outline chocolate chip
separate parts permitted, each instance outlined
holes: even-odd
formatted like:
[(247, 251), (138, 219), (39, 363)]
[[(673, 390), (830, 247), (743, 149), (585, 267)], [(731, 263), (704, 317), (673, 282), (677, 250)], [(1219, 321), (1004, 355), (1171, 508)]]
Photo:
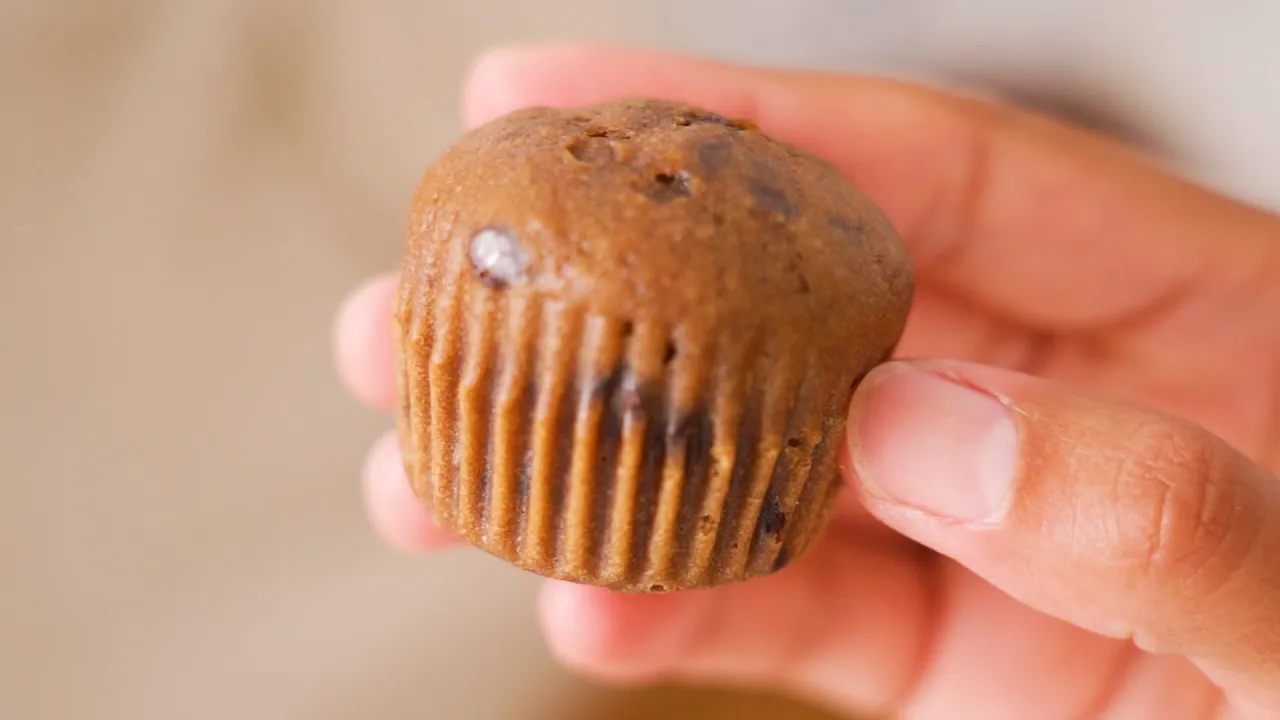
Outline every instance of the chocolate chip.
[(851, 239), (858, 240), (862, 240), (864, 236), (862, 228), (858, 222), (838, 216), (830, 216), (827, 221), (828, 226)]
[[(716, 528), (713, 517), (709, 514), (699, 515), (699, 510), (706, 505), (708, 491), (712, 476), (711, 471), (713, 463), (712, 451), (715, 441), (714, 419), (711, 410), (700, 404), (683, 408), (676, 414), (674, 423), (668, 429), (668, 455), (683, 458), (684, 481), (680, 484), (679, 511), (677, 518), (678, 533), (683, 538), (694, 529), (701, 536), (713, 536)], [(675, 556), (676, 563), (690, 562), (691, 545), (682, 542)]]
[(668, 341), (664, 351), (663, 364), (670, 364), (676, 356), (678, 351), (674, 341)]
[(631, 385), (623, 387), (618, 393), (617, 398), (617, 407), (622, 414), (629, 415), (633, 415), (642, 410), (644, 406), (644, 403), (639, 390)]
[(801, 446), (801, 440), (795, 437), (787, 439), (787, 446), (791, 448), (797, 448)]
[(524, 280), (528, 262), (528, 256), (520, 246), (513, 233), (505, 229), (494, 227), (486, 227), (474, 235), (470, 244), (469, 255), (472, 265), (481, 281), (488, 287), (500, 289)]
[(731, 165), (734, 151), (733, 142), (727, 137), (723, 135), (718, 135), (699, 144), (696, 151), (699, 164), (708, 177), (714, 178)]
[(606, 403), (612, 401), (617, 395), (628, 372), (627, 363), (618, 363), (607, 374), (594, 378), (590, 385), (590, 393), (592, 400)]
[(753, 196), (757, 208), (764, 212), (778, 216), (786, 220), (794, 218), (796, 212), (795, 208), (782, 191), (771, 185), (755, 180), (747, 180), (747, 190)]
[(781, 570), (788, 566), (791, 560), (791, 555), (787, 548), (784, 546), (779, 548), (778, 553), (773, 563), (772, 571), (776, 572)]
[[(667, 421), (665, 404), (656, 398), (647, 409), (648, 420), (642, 424), (641, 457), (634, 497), (635, 498), (634, 517), (631, 527), (631, 541), (633, 547), (643, 547), (649, 540), (657, 515), (656, 499), (662, 486), (666, 456), (665, 430)], [(639, 571), (647, 557), (644, 553), (633, 553), (627, 568), (631, 571)]]
[(761, 515), (761, 528), (764, 534), (770, 536), (777, 536), (784, 530), (787, 519), (786, 514), (778, 507), (777, 502), (773, 497), (766, 500)]

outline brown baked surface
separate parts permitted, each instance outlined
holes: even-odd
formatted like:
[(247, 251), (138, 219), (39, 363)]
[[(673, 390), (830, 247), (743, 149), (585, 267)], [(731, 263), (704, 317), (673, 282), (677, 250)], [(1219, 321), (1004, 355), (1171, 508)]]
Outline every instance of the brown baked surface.
[(476, 545), (532, 572), (631, 591), (668, 590), (731, 582), (774, 571), (802, 553), (822, 525), (837, 487), (834, 459), (843, 433), (845, 404), (858, 378), (893, 352), (910, 306), (914, 279), (906, 251), (882, 213), (828, 164), (741, 124), (685, 104), (629, 100), (580, 110), (522, 110), (465, 135), (427, 169), (413, 203), (397, 319), (401, 379), (400, 431), (409, 475), (440, 521)]

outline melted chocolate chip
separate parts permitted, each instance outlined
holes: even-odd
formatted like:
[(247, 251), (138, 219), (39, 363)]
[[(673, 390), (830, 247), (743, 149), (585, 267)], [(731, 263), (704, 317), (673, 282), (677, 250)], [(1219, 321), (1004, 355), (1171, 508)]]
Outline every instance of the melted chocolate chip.
[(644, 409), (644, 402), (639, 389), (631, 385), (627, 385), (618, 392), (616, 405), (621, 414), (630, 415), (634, 415)]
[(677, 524), (678, 537), (683, 538), (677, 547), (674, 560), (678, 565), (687, 562), (692, 551), (694, 534), (709, 536), (715, 530), (713, 519), (710, 515), (699, 515), (699, 511), (705, 504), (712, 458), (712, 448), (714, 444), (714, 420), (710, 411), (704, 406), (696, 406), (678, 413), (668, 433), (669, 454), (683, 455), (684, 475), (685, 480), (681, 486)]
[(590, 394), (592, 402), (611, 402), (616, 396), (622, 385), (624, 379), (629, 372), (626, 363), (619, 363), (606, 374), (593, 380), (590, 386)]
[(768, 536), (776, 536), (780, 534), (785, 527), (787, 519), (786, 515), (778, 506), (776, 499), (772, 498), (768, 498), (765, 503), (761, 513), (761, 529), (764, 534)]
[(615, 417), (620, 422), (626, 416), (641, 416), (651, 414), (661, 402), (659, 391), (652, 383), (636, 378), (626, 362), (619, 362), (608, 374), (595, 378), (590, 385), (590, 395), (592, 403), (603, 403), (606, 407), (606, 412)]
[(664, 351), (663, 364), (670, 364), (675, 358), (678, 352), (676, 344), (672, 341), (669, 340)]
[(828, 226), (850, 239), (860, 241), (863, 239), (863, 230), (858, 222), (839, 216), (830, 216), (827, 221)]
[(773, 563), (772, 570), (773, 572), (777, 572), (788, 566), (791, 560), (791, 555), (786, 546), (779, 547), (779, 549)]
[(718, 135), (698, 144), (696, 151), (698, 162), (707, 177), (715, 178), (732, 164), (734, 149), (733, 143), (730, 138), (723, 135)]
[(786, 220), (793, 219), (796, 213), (796, 209), (783, 192), (774, 186), (754, 180), (749, 180), (746, 186), (748, 191), (754, 199), (756, 207), (763, 212), (778, 216)]

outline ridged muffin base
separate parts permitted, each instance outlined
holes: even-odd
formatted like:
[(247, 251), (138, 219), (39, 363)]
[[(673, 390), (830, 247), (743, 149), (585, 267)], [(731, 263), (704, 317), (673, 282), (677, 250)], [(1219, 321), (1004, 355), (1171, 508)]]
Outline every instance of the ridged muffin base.
[[(580, 307), (463, 281), (424, 291), (406, 287), (396, 316), (401, 406), (397, 423), (407, 471), (417, 494), (433, 509), (437, 522), (472, 544), (516, 566), (541, 575), (628, 592), (662, 592), (727, 584), (775, 572), (804, 554), (825, 523), (838, 485), (836, 458), (855, 372), (832, 370), (808, 356), (802, 346), (787, 347), (761, 333), (726, 337), (712, 329), (605, 316)], [(455, 256), (451, 272), (467, 272)]]

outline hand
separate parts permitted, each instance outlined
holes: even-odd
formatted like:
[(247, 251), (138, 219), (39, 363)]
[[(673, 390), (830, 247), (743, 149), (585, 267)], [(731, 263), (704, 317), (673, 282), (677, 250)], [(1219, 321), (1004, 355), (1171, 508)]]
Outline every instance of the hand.
[[(550, 646), (566, 664), (597, 679), (619, 682), (677, 680), (771, 687), (848, 712), (896, 712), (913, 720), (1280, 718), (1280, 318), (1280, 219), (1173, 178), (1118, 144), (1030, 113), (885, 80), (745, 69), (656, 54), (595, 47), (497, 51), (476, 65), (467, 85), (463, 115), (471, 127), (522, 106), (588, 104), (627, 96), (660, 96), (755, 120), (765, 131), (830, 159), (887, 212), (910, 246), (920, 286), (899, 358), (871, 373), (852, 403), (844, 467), (849, 487), (834, 525), (809, 555), (777, 575), (735, 586), (663, 596), (626, 596), (550, 581), (542, 597), (542, 615)], [(358, 289), (341, 312), (337, 333), (338, 364), (352, 392), (374, 406), (391, 407), (393, 388), (389, 311), (395, 278), (387, 275)], [(401, 548), (430, 549), (452, 543), (408, 489), (393, 438), (376, 446), (365, 471), (369, 512), (386, 539)]]

